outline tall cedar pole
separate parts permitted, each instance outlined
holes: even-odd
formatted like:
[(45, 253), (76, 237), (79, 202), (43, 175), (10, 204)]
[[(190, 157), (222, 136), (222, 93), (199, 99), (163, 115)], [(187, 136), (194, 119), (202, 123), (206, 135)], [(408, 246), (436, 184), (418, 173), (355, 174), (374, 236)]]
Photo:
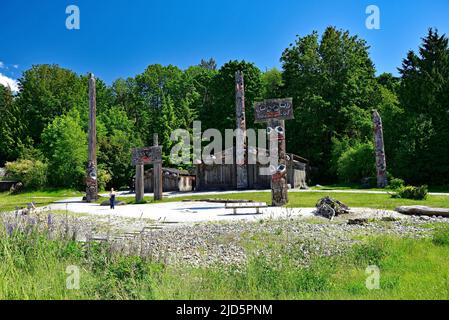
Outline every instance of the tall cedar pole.
[[(154, 200), (162, 200), (163, 196), (163, 191), (162, 170), (162, 162), (155, 162), (153, 165), (153, 182)], [(158, 134), (154, 132), (153, 137), (153, 145), (158, 147), (159, 143), (158, 138)]]
[[(287, 176), (286, 172), (281, 173), (276, 171), (272, 176), (271, 182), (272, 196), (272, 206), (277, 207), (285, 206), (288, 202), (288, 191)], [(284, 132), (283, 136), (276, 135), (277, 142), (278, 160), (278, 166), (283, 166), (287, 168), (286, 154), (285, 125), (285, 121), (283, 120), (271, 119), (273, 120), (268, 121), (268, 126), (274, 129), (277, 127), (283, 128)], [(272, 142), (270, 140), (270, 145)]]
[(89, 202), (96, 201), (98, 198), (97, 168), (96, 145), (96, 83), (94, 75), (91, 72), (89, 79), (89, 115), (88, 138), (88, 162), (87, 166), (86, 187), (86, 201)]
[(136, 203), (141, 203), (144, 199), (144, 165), (142, 164), (137, 164), (136, 167), (135, 187), (136, 199)]
[(377, 184), (379, 188), (384, 188), (388, 185), (387, 172), (386, 160), (384, 144), (383, 129), (382, 121), (380, 116), (377, 110), (373, 110), (374, 137), (375, 143), (376, 166), (377, 174)]
[(236, 91), (236, 128), (241, 130), (239, 135), (237, 133), (236, 140), (236, 171), (237, 189), (244, 189), (248, 188), (248, 172), (246, 154), (247, 154), (246, 131), (245, 97), (244, 88), (244, 77), (242, 71), (238, 71), (235, 73)]

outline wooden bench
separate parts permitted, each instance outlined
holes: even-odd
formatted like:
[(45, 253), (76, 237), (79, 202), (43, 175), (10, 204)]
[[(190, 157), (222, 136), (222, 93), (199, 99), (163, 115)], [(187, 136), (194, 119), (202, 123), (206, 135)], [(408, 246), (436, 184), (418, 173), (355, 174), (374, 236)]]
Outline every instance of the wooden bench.
[(246, 209), (251, 208), (256, 209), (256, 214), (260, 214), (260, 208), (264, 208), (268, 207), (267, 203), (261, 202), (239, 202), (235, 203), (226, 203), (225, 206), (226, 209), (232, 209), (234, 215), (237, 215), (237, 209)]

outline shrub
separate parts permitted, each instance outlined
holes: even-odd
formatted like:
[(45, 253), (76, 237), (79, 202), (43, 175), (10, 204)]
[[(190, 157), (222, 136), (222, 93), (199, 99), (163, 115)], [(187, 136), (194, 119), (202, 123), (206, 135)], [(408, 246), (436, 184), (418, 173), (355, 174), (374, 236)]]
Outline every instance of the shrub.
[(370, 141), (366, 143), (358, 143), (355, 145), (350, 147), (340, 155), (337, 161), (337, 173), (340, 179), (344, 182), (359, 182), (362, 178), (375, 176), (374, 146)]
[(389, 183), (388, 188), (394, 190), (398, 190), (404, 187), (405, 185), (405, 184), (404, 180), (397, 178), (392, 178)]
[(41, 188), (45, 186), (47, 181), (47, 173), (48, 165), (39, 160), (20, 160), (13, 162), (6, 162), (6, 172), (7, 176), (15, 180), (22, 182), (27, 189), (37, 189)]
[(424, 200), (427, 198), (428, 192), (428, 186), (425, 185), (420, 187), (410, 186), (403, 187), (398, 190), (396, 194), (393, 195), (394, 198), (408, 199), (417, 200)]
[(111, 181), (112, 177), (110, 173), (105, 169), (101, 166), (99, 166), (97, 176), (98, 174), (98, 188), (100, 191), (104, 191), (106, 189), (106, 185)]

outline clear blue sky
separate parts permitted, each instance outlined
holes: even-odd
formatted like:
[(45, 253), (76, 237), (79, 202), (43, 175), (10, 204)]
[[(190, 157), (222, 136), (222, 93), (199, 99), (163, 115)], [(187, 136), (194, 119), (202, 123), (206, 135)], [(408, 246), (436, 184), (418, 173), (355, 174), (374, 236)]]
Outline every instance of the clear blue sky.
[[(284, 49), (299, 35), (303, 36), (314, 30), (322, 32), (326, 26), (332, 25), (345, 29), (367, 40), (371, 48), (371, 55), (378, 72), (395, 72), (409, 49), (416, 49), (429, 27), (436, 27), (443, 33), (449, 34), (449, 0), (306, 0), (239, 0), (127, 0), (53, 0), (0, 0), (0, 76), (18, 79), (22, 71), (34, 64), (55, 63), (80, 73), (93, 72), (108, 83), (120, 77), (135, 76), (152, 63), (173, 64), (183, 68), (196, 64), (203, 58), (215, 57), (219, 65), (232, 59), (243, 59), (253, 62), (262, 69), (281, 66), (279, 60)], [(65, 10), (69, 4), (79, 5), (81, 13), (81, 30), (70, 31), (65, 28), (66, 15)], [(365, 26), (366, 15), (365, 10), (370, 3), (380, 7), (381, 30), (368, 30)]]

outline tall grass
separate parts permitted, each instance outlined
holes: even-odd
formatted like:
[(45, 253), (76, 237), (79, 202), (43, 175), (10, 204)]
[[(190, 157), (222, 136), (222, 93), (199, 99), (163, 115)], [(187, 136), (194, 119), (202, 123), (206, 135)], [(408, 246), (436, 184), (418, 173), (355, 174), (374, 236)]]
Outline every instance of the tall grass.
[[(297, 265), (298, 247), (280, 248), (272, 245), (273, 256), (279, 255), (279, 259), (270, 259), (257, 253), (249, 254), (249, 262), (239, 267), (219, 265), (206, 268), (197, 268), (164, 264), (136, 255), (124, 254), (109, 243), (83, 243), (75, 240), (73, 231), (56, 226), (51, 220), (36, 222), (20, 218), (20, 224), (0, 226), (0, 299), (449, 299), (449, 293), (449, 227), (438, 228), (432, 239), (369, 238), (362, 241), (345, 254), (337, 257), (314, 257), (307, 266)], [(366, 277), (365, 270), (368, 265), (376, 265), (381, 269), (380, 290), (368, 290), (365, 285)], [(80, 290), (69, 290), (66, 285), (67, 276), (66, 268), (72, 265), (80, 267)]]

